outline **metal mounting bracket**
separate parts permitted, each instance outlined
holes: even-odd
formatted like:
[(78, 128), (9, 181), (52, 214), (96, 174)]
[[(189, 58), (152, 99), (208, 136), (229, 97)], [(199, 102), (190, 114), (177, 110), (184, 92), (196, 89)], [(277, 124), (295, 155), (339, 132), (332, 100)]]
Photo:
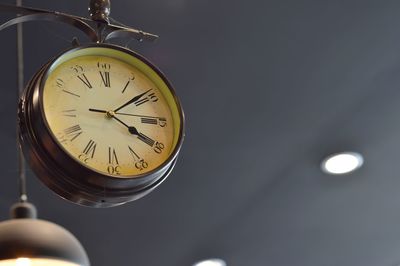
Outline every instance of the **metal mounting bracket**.
[(109, 17), (110, 11), (110, 0), (91, 0), (89, 4), (89, 13), (92, 18), (86, 18), (59, 12), (33, 8), (29, 7), (0, 4), (0, 12), (7, 12), (14, 13), (18, 16), (0, 25), (0, 31), (13, 25), (26, 22), (35, 21), (48, 21), (64, 23), (81, 31), (92, 41), (102, 43), (114, 38), (124, 38), (135, 39), (139, 41), (155, 41), (159, 36), (139, 30), (127, 26), (112, 24)]

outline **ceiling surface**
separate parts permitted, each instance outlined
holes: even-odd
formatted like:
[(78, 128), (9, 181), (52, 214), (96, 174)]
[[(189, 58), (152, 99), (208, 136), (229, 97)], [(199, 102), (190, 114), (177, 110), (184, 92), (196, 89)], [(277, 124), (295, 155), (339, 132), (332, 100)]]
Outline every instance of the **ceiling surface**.
[[(40, 217), (60, 224), (76, 235), (86, 249), (93, 266), (189, 266), (200, 259), (215, 257), (224, 259), (229, 266), (396, 266), (400, 264), (400, 23), (400, 1), (358, 1), (266, 0), (230, 1), (158, 0), (134, 1), (112, 0), (112, 17), (126, 24), (161, 35), (156, 43), (129, 43), (130, 48), (140, 53), (159, 66), (173, 83), (184, 108), (187, 122), (185, 142), (175, 170), (161, 186), (146, 197), (119, 207), (104, 209), (84, 208), (60, 199), (36, 179), (29, 170), (29, 199), (38, 206)], [(0, 218), (7, 219), (9, 206), (17, 199), (15, 127), (16, 91), (15, 27), (0, 32), (1, 47), (0, 160), (2, 175), (0, 182)], [(38, 68), (53, 56), (71, 46), (72, 37), (77, 36), (83, 43), (87, 41), (80, 33), (62, 25), (39, 22), (24, 24), (26, 77), (32, 76)], [(365, 156), (365, 166), (350, 176), (329, 176), (320, 172), (319, 163), (325, 155), (342, 150), (359, 151)], [(87, 1), (25, 0), (24, 5), (86, 16)]]

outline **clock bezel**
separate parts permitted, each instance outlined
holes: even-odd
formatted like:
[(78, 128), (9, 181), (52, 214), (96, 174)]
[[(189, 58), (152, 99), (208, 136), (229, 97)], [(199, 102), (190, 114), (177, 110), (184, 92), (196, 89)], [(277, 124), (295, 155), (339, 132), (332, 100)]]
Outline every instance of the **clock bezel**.
[[(64, 60), (63, 62), (59, 63), (56, 61), (63, 60), (62, 57), (67, 57), (75, 52), (89, 48), (102, 48), (121, 51), (121, 52), (134, 57), (143, 63), (148, 67), (162, 80), (172, 97), (179, 117), (179, 125), (183, 119), (183, 112), (179, 101), (171, 84), (162, 72), (146, 59), (134, 52), (118, 46), (101, 44), (99, 45), (90, 45), (69, 50), (56, 58), (56, 59), (49, 63), (49, 66), (44, 70), (44, 74), (39, 84), (39, 104), (44, 122), (49, 132), (63, 150), (67, 153), (70, 153), (60, 144), (47, 121), (43, 103), (44, 102), (43, 95), (47, 79), (53, 73), (52, 69), (57, 67), (61, 64), (71, 59)], [(174, 137), (175, 141), (172, 142), (174, 146), (167, 159), (152, 170), (139, 174), (122, 176), (110, 174), (105, 175), (116, 178), (139, 178), (144, 177), (156, 172), (176, 156), (179, 150), (178, 148), (182, 133), (183, 126), (180, 126), (178, 136)], [(129, 63), (120, 58), (104, 55), (97, 53), (83, 54), (82, 56), (88, 56), (97, 55), (106, 57), (110, 57), (128, 64)], [(104, 174), (105, 173), (92, 167), (88, 166), (88, 168), (100, 174)], [(79, 163), (84, 164), (80, 160), (70, 155), (75, 160)], [(148, 73), (143, 73), (149, 78)], [(176, 132), (175, 127), (174, 129), (174, 135)], [(164, 93), (161, 89), (160, 93)], [(117, 46), (120, 49), (116, 49)], [(139, 66), (133, 66), (137, 68)], [(78, 57), (71, 57), (76, 58)]]
[[(24, 148), (32, 167), (42, 181), (59, 195), (71, 201), (85, 206), (106, 207), (117, 205), (143, 196), (152, 190), (167, 177), (175, 162), (183, 142), (185, 121), (181, 104), (171, 83), (157, 67), (144, 57), (130, 50), (119, 46), (108, 44), (90, 44), (66, 50), (48, 62), (34, 77), (28, 86), (22, 98), (20, 111), (21, 125), (21, 142), (28, 148)], [(59, 58), (82, 49), (93, 48), (115, 49), (136, 58), (152, 69), (165, 84), (173, 99), (177, 109), (180, 121), (179, 135), (176, 143), (166, 160), (156, 168), (145, 173), (136, 175), (119, 177), (114, 175), (103, 173), (87, 166), (82, 162), (70, 155), (59, 142), (48, 124), (43, 107), (43, 92), (46, 81), (52, 67)], [(53, 174), (60, 178), (52, 178)]]

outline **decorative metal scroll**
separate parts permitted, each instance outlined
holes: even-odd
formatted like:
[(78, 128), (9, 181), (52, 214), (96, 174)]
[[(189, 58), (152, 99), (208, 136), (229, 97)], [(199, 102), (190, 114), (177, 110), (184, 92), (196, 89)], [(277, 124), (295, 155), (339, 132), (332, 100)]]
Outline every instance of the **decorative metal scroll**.
[(1, 25), (0, 26), (0, 31), (13, 25), (26, 22), (35, 21), (50, 21), (63, 23), (73, 27), (83, 32), (88, 38), (94, 42), (104, 42), (114, 38), (124, 38), (135, 39), (139, 41), (154, 41), (159, 37), (153, 34), (125, 26), (110, 23), (109, 15), (110, 13), (110, 0), (91, 0), (89, 4), (89, 10), (91, 18), (86, 18), (63, 13), (59, 12), (33, 8), (28, 7), (0, 4), (0, 12), (7, 12), (14, 13), (18, 16), (10, 20)]

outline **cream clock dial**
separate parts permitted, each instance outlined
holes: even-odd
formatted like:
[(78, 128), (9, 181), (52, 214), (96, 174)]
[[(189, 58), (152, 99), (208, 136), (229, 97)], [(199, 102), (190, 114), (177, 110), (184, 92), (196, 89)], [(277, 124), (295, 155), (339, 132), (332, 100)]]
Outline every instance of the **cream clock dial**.
[(154, 169), (163, 163), (168, 157), (173, 149), (174, 131), (174, 121), (170, 108), (162, 92), (146, 75), (133, 66), (119, 60), (110, 57), (98, 56), (82, 56), (68, 60), (55, 68), (47, 78), (43, 91), (43, 101), (44, 111), (49, 127), (62, 146), (71, 156), (97, 171), (122, 177), (142, 174)]
[(99, 207), (110, 207), (140, 198), (150, 192), (164, 180), (174, 167), (184, 137), (184, 124), (183, 111), (171, 85), (162, 73), (153, 65), (140, 55), (121, 47), (107, 44), (94, 44), (68, 50), (44, 66), (33, 78), (28, 85), (20, 102), (19, 113), (21, 133), (20, 137), (26, 157), (37, 176), (51, 189), (62, 197), (81, 205)]

